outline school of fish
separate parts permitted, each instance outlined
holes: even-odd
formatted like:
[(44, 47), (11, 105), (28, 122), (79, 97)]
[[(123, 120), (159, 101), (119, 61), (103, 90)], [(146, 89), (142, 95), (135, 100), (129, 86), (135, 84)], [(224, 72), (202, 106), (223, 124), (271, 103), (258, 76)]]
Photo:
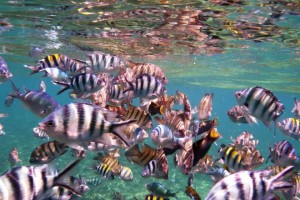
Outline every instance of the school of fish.
[[(13, 148), (8, 157), (11, 168), (0, 176), (0, 199), (8, 200), (15, 199), (71, 199), (75, 196), (80, 197), (88, 194), (89, 187), (96, 187), (102, 184), (101, 180), (110, 181), (118, 177), (123, 181), (131, 181), (138, 178), (133, 176), (129, 163), (121, 163), (119, 158), (124, 155), (129, 162), (141, 166), (139, 173), (142, 178), (153, 177), (158, 181), (145, 184), (145, 199), (177, 199), (177, 194), (183, 191), (172, 191), (171, 187), (159, 183), (159, 179), (170, 179), (168, 157), (172, 157), (178, 172), (185, 175), (188, 183), (184, 192), (189, 199), (201, 199), (201, 191), (196, 191), (193, 187), (194, 174), (199, 173), (209, 175), (214, 185), (204, 199), (210, 200), (227, 199), (298, 199), (300, 188), (298, 172), (300, 168), (300, 158), (288, 140), (283, 140), (270, 148), (270, 155), (266, 160), (256, 147), (259, 142), (250, 132), (244, 131), (237, 138), (230, 137), (231, 143), (219, 145), (218, 155), (209, 155), (211, 146), (220, 138), (226, 136), (218, 132), (217, 126), (223, 122), (216, 117), (211, 120), (213, 105), (213, 93), (206, 93), (199, 101), (198, 107), (193, 108), (186, 94), (179, 90), (173, 95), (168, 94), (168, 80), (159, 66), (148, 63), (139, 63), (124, 59), (115, 55), (99, 52), (87, 53), (87, 60), (81, 60), (60, 54), (47, 55), (34, 66), (25, 65), (31, 75), (39, 73), (52, 80), (57, 89), (57, 94), (70, 90), (71, 103), (62, 106), (52, 97), (46, 93), (46, 84), (42, 81), (38, 90), (25, 89), (25, 94), (21, 93), (14, 83), (13, 78), (4, 59), (0, 58), (0, 83), (9, 82), (13, 89), (5, 98), (5, 106), (11, 107), (14, 99), (18, 99), (34, 114), (42, 120), (32, 128), (35, 136), (42, 139), (48, 138), (48, 141), (36, 146), (28, 159), (31, 166), (21, 166), (17, 148)], [(260, 86), (254, 86), (236, 91), (232, 96), (236, 101), (236, 105), (228, 111), (227, 115), (232, 122), (253, 124), (261, 121), (270, 129), (273, 123), (280, 131), (291, 139), (300, 140), (300, 105), (296, 97), (293, 110), (294, 116), (284, 119), (279, 119), (285, 110), (283, 103), (269, 90)], [(94, 173), (94, 177), (75, 177), (68, 174), (80, 162), (91, 162), (90, 168)], [(72, 151), (75, 159), (60, 172), (50, 165), (68, 151)], [(262, 170), (256, 169), (266, 161), (270, 161), (275, 165)], [(86, 155), (94, 151), (98, 155), (92, 160), (88, 161)], [(32, 49), (31, 55), (36, 55), (38, 49)], [(0, 117), (10, 117), (1, 113)], [(1, 124), (0, 133), (4, 134)]]

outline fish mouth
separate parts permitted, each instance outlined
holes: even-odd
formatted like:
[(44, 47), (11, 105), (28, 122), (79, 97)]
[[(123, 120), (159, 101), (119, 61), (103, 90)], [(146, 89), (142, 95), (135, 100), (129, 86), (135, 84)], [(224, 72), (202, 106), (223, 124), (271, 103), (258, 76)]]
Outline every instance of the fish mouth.
[(41, 124), (40, 122), (36, 128), (38, 128), (40, 130), (45, 131), (46, 129), (46, 128), (45, 124), (41, 122)]

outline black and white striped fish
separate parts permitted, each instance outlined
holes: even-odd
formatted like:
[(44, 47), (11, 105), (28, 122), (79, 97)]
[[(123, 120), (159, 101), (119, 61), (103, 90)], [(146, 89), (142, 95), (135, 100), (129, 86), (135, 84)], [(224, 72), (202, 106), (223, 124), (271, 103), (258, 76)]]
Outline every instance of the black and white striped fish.
[(28, 167), (24, 166), (18, 167), (13, 168), (0, 176), (0, 199), (5, 200), (22, 200), (45, 199), (51, 197), (53, 193), (53, 187), (57, 186), (69, 189), (75, 194), (78, 195), (80, 194), (80, 188), (76, 187), (64, 180), (69, 176), (67, 174), (79, 163), (80, 159), (74, 161), (64, 169), (58, 173), (54, 173), (52, 169), (48, 165), (36, 166), (38, 167), (32, 166)]
[(95, 106), (91, 104), (83, 103), (71, 103), (56, 110), (49, 115), (39, 124), (38, 128), (45, 132), (50, 137), (58, 141), (66, 144), (76, 149), (82, 149), (81, 143), (85, 143), (93, 141), (96, 142), (105, 133), (111, 133), (117, 136), (129, 146), (127, 137), (124, 135), (123, 130), (130, 124), (134, 122), (134, 120), (131, 120), (118, 122), (108, 121), (105, 117), (110, 114), (105, 112), (99, 107)]
[(106, 179), (114, 179), (114, 174), (112, 172), (111, 168), (106, 164), (100, 163), (98, 164), (94, 163), (93, 168), (96, 172), (98, 174), (102, 177)]
[(70, 79), (69, 83), (54, 81), (56, 84), (64, 86), (57, 94), (59, 95), (60, 94), (66, 90), (71, 89), (76, 93), (83, 93), (87, 94), (86, 96), (98, 91), (103, 87), (106, 85), (106, 81), (98, 76), (93, 74), (81, 73), (82, 74), (78, 74)]
[(95, 52), (93, 53), (88, 55), (88, 59), (86, 62), (87, 67), (91, 68), (91, 71), (94, 73), (100, 73), (98, 72), (105, 73), (109, 73), (119, 69), (125, 66), (125, 62), (120, 58), (114, 55), (107, 54), (100, 52)]
[(37, 147), (33, 150), (31, 154), (30, 160), (29, 162), (33, 164), (46, 164), (59, 157), (68, 151), (68, 146), (64, 144), (54, 140), (55, 141), (50, 141), (42, 144)]
[(140, 97), (150, 99), (156, 98), (162, 95), (165, 89), (164, 84), (156, 77), (147, 74), (144, 74), (137, 76), (134, 82), (133, 83), (127, 80), (126, 81), (128, 82), (129, 86), (129, 88), (125, 89), (123, 93), (127, 92), (128, 91), (132, 91), (133, 93), (133, 97)]
[(98, 178), (92, 177), (88, 178), (85, 178), (86, 183), (90, 186), (98, 186), (102, 184), (102, 180)]
[(212, 187), (205, 200), (215, 200), (234, 199), (244, 200), (248, 199), (255, 200), (271, 199), (275, 199), (275, 195), (273, 192), (286, 189), (291, 189), (293, 186), (290, 182), (283, 181), (294, 173), (294, 166), (289, 166), (280, 173), (270, 178), (269, 177), (273, 171), (268, 170), (258, 171), (241, 171), (227, 176), (218, 182)]
[[(41, 81), (39, 90), (25, 90), (25, 94), (21, 94), (13, 82), (11, 81), (12, 86), (14, 90), (14, 92), (7, 95), (13, 98), (16, 98), (22, 101), (25, 106), (33, 113), (38, 116), (42, 118), (45, 117), (56, 109), (60, 107), (60, 106), (56, 100), (46, 93), (46, 89), (45, 82)], [(8, 105), (10, 106), (12, 102), (12, 99), (11, 101)]]
[(300, 119), (296, 118), (288, 118), (284, 119), (280, 122), (277, 123), (277, 125), (283, 134), (287, 136), (291, 137), (297, 140), (300, 140)]
[(252, 87), (242, 90), (235, 92), (235, 97), (237, 101), (238, 105), (243, 106), (243, 107), (247, 113), (255, 117), (260, 120), (269, 128), (270, 126), (270, 122), (272, 121), (276, 122), (279, 116), (281, 116), (284, 111), (284, 106), (274, 95), (271, 91), (266, 89), (262, 87), (256, 86), (257, 87)]
[(123, 166), (121, 166), (121, 172), (119, 176), (121, 179), (121, 180), (126, 181), (132, 181), (133, 179), (133, 175), (132, 171), (129, 167)]
[(299, 171), (300, 167), (300, 158), (296, 155), (296, 151), (292, 144), (286, 140), (283, 140), (278, 143), (279, 144), (274, 144), (274, 148), (269, 147), (270, 151), (270, 154), (267, 160), (267, 162), (270, 157), (271, 159), (271, 161), (277, 165), (285, 167), (291, 165), (295, 166)]
[(291, 112), (295, 114), (293, 115), (298, 118), (300, 118), (300, 102), (295, 96), (294, 101), (294, 106)]
[[(66, 188), (57, 186), (56, 185), (53, 189), (52, 194), (50, 199), (53, 200), (67, 200), (74, 199), (74, 193), (70, 190)], [(89, 190), (89, 188), (85, 179), (80, 176), (79, 177), (79, 178), (72, 176), (71, 176), (64, 180), (66, 181), (77, 188), (79, 188), (79, 194), (82, 195)]]
[(30, 69), (32, 70), (30, 74), (31, 75), (37, 73), (42, 70), (46, 68), (58, 68), (63, 71), (69, 71), (74, 74), (73, 69), (74, 71), (76, 67), (76, 71), (82, 68), (86, 65), (84, 61), (81, 61), (76, 59), (72, 59), (65, 55), (61, 54), (53, 54), (45, 57), (45, 58), (38, 61), (38, 65), (36, 66), (32, 66), (24, 65), (25, 67)]

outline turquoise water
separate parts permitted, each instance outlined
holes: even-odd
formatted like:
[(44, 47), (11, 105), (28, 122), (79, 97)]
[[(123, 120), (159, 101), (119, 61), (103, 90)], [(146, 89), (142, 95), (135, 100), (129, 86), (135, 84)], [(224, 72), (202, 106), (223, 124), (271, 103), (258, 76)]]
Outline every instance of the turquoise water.
[[(274, 125), (270, 131), (261, 122), (257, 125), (238, 125), (230, 121), (226, 113), (236, 103), (233, 93), (237, 90), (258, 85), (270, 89), (285, 106), (285, 112), (280, 118), (292, 117), (293, 97), (300, 98), (300, 65), (299, 33), (300, 19), (300, 8), (298, 1), (265, 4), (261, 1), (238, 1), (231, 5), (220, 5), (213, 1), (192, 1), (188, 4), (183, 1), (108, 1), (99, 2), (89, 9), (83, 1), (52, 1), (48, 3), (42, 0), (22, 1), (5, 1), (0, 2), (0, 20), (5, 19), (13, 26), (0, 28), (0, 54), (5, 60), (14, 76), (13, 80), (19, 88), (38, 89), (41, 80), (46, 81), (47, 93), (52, 96), (62, 105), (73, 102), (67, 92), (57, 96), (59, 88), (51, 83), (50, 78), (42, 78), (39, 73), (28, 77), (29, 71), (23, 65), (33, 65), (45, 56), (54, 53), (64, 54), (73, 58), (84, 59), (87, 53), (94, 50), (115, 54), (131, 60), (154, 63), (163, 69), (169, 81), (166, 87), (169, 95), (174, 94), (178, 89), (187, 95), (192, 107), (196, 107), (206, 92), (214, 92), (212, 119), (218, 116), (220, 124), (218, 130), (222, 135), (210, 149), (209, 154), (217, 158), (217, 151), (222, 143), (227, 144), (231, 142), (230, 136), (235, 138), (243, 131), (249, 131), (260, 141), (257, 147), (266, 160), (269, 153), (269, 146), (283, 139), (288, 139), (296, 149), (299, 156), (298, 142), (282, 135), (278, 129), (275, 139), (273, 133)], [(15, 100), (11, 107), (5, 107), (4, 102), (6, 95), (12, 91), (10, 82), (0, 84), (0, 113), (8, 113), (8, 118), (0, 118), (0, 124), (3, 124), (6, 135), (2, 136), (0, 145), (1, 159), (5, 162), (0, 167), (1, 173), (9, 169), (8, 154), (14, 146), (18, 149), (21, 162), (17, 165), (29, 165), (30, 154), (34, 148), (45, 141), (33, 136), (32, 130), (41, 120), (25, 108), (20, 101)], [(143, 199), (148, 192), (143, 184), (155, 181), (165, 184), (173, 191), (179, 191), (178, 199), (188, 199), (184, 192), (188, 178), (173, 165), (173, 154), (168, 158), (169, 168), (169, 180), (162, 180), (151, 178), (142, 178), (140, 175), (142, 168), (128, 162), (123, 155), (119, 161), (132, 169), (135, 179), (131, 182), (124, 182), (117, 178), (113, 180), (105, 180), (101, 186), (92, 188), (80, 199), (112, 199), (114, 192), (119, 192), (127, 199)], [(282, 17), (274, 20), (274, 25), (260, 28), (268, 33), (268, 37), (260, 37), (258, 32), (256, 38), (247, 38), (240, 34), (236, 34), (224, 25), (226, 20), (238, 21), (242, 19), (254, 22), (270, 17), (269, 13), (275, 8), (282, 11)], [(196, 174), (193, 185), (203, 199), (213, 184), (208, 175)], [(217, 35), (219, 39), (205, 39), (205, 33), (199, 33), (199, 27), (204, 24), (192, 22), (196, 16), (205, 10), (211, 15), (204, 23), (212, 32), (210, 36)], [(75, 176), (79, 174), (88, 177), (96, 176), (91, 169), (93, 153), (88, 153), (87, 157), (74, 172)], [(73, 159), (70, 152), (54, 161), (60, 170)], [(28, 52), (34, 46), (44, 47), (47, 52), (37, 58), (28, 57)], [(137, 9), (158, 10), (157, 12), (134, 14)]]

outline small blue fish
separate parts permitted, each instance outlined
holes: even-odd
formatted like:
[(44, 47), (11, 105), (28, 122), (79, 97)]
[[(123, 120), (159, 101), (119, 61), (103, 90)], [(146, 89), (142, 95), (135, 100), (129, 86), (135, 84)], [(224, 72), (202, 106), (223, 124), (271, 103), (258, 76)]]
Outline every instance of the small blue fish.
[(42, 53), (46, 53), (46, 50), (44, 48), (35, 46), (31, 48), (29, 52), (29, 56), (32, 57), (39, 57)]
[(40, 85), (40, 89), (38, 90), (26, 90), (25, 88), (25, 93), (21, 94), (12, 81), (11, 82), (12, 86), (14, 90), (14, 92), (10, 94), (7, 95), (9, 96), (5, 99), (9, 101), (5, 101), (6, 106), (10, 106), (12, 102), (11, 98), (15, 98), (20, 99), (31, 112), (40, 117), (43, 118), (45, 117), (56, 109), (60, 107), (60, 105), (50, 96), (44, 91), (46, 91), (46, 87), (44, 82), (42, 81)]

